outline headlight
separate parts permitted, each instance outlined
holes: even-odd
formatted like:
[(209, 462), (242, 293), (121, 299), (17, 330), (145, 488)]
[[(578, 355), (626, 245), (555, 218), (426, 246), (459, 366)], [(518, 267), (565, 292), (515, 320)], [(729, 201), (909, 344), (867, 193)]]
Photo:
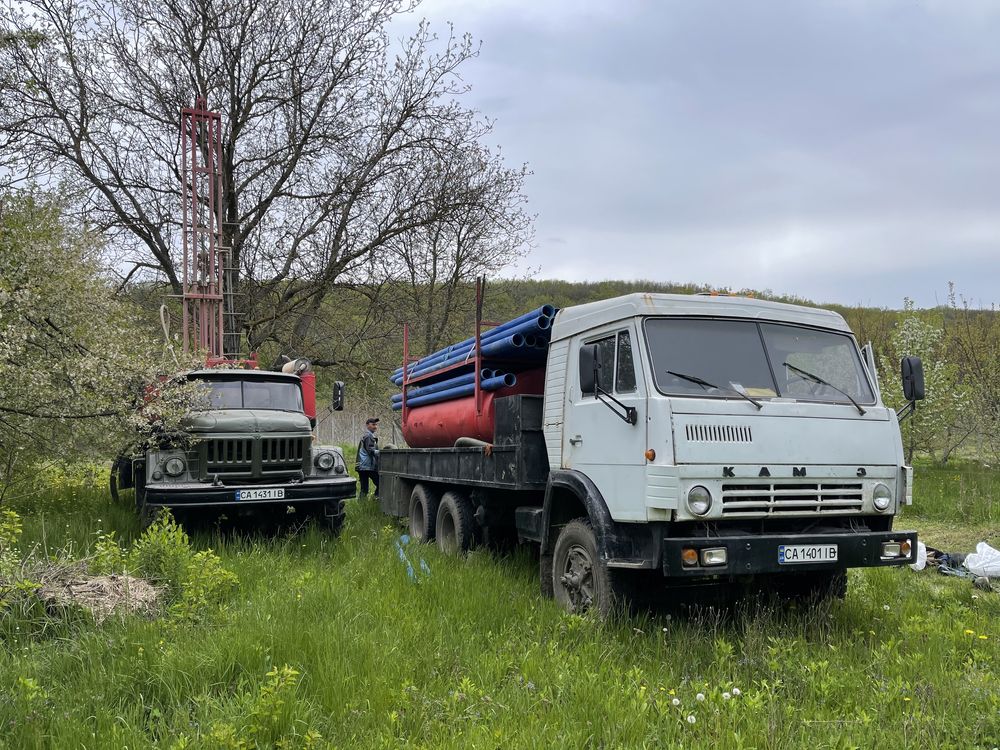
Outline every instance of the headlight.
[(873, 503), (875, 508), (881, 512), (888, 510), (891, 504), (892, 494), (889, 488), (885, 484), (879, 483), (875, 485), (873, 492)]
[(321, 470), (328, 471), (333, 468), (335, 461), (334, 455), (329, 452), (321, 452), (314, 458), (315, 466)]
[(699, 516), (703, 516), (707, 514), (711, 508), (712, 502), (712, 497), (708, 489), (703, 486), (695, 486), (690, 489), (687, 496), (687, 507), (692, 514)]
[(166, 474), (172, 477), (176, 477), (184, 473), (186, 467), (184, 460), (178, 457), (171, 457), (164, 463), (164, 470)]

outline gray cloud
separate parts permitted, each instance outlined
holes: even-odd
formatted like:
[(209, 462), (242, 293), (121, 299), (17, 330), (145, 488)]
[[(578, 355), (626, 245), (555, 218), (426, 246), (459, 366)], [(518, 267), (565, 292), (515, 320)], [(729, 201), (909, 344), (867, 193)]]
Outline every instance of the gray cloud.
[(546, 276), (573, 279), (644, 278), (770, 289), (824, 301), (899, 306), (905, 295), (926, 306), (945, 301), (948, 280), (977, 302), (1000, 300), (1000, 3), (835, 0), (753, 2), (691, 1), (609, 3), (517, 0), (483, 3), (431, 0), (418, 10), (437, 27), (446, 20), (484, 40), (482, 57), (465, 72), (474, 105), (497, 120), (495, 138), (512, 162), (529, 161), (534, 171), (528, 193), (538, 217), (539, 248), (526, 262)]

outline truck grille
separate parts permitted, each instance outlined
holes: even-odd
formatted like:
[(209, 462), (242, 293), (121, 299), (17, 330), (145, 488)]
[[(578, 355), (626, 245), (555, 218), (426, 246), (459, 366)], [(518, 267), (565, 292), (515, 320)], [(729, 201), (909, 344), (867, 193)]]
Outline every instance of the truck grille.
[(724, 517), (742, 517), (835, 515), (861, 511), (863, 502), (862, 483), (821, 483), (817, 484), (775, 483), (722, 484), (722, 504)]
[(252, 448), (253, 440), (245, 438), (228, 438), (224, 439), (212, 439), (204, 441), (205, 459), (203, 464), (209, 474), (219, 474), (249, 472), (252, 467)]
[(260, 478), (294, 474), (300, 471), (305, 472), (308, 468), (311, 436), (293, 436), (289, 437), (265, 437), (257, 440), (249, 438), (207, 438), (200, 443), (203, 470), (202, 479), (216, 475), (232, 478)]
[(265, 438), (260, 441), (262, 470), (266, 473), (275, 472), (291, 472), (303, 469), (303, 460), (308, 451), (309, 438), (294, 437), (296, 438)]

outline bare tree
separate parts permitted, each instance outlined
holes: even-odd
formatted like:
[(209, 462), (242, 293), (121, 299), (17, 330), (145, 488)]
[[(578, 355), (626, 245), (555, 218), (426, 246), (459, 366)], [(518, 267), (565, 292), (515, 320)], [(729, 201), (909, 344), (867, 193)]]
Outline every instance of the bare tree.
[[(468, 317), (474, 309), (473, 278), (482, 275), (494, 275), (524, 256), (530, 247), (533, 235), (531, 217), (521, 210), (510, 210), (513, 206), (522, 207), (521, 185), (527, 173), (526, 167), (516, 172), (504, 169), (490, 159), (489, 153), (470, 151), (448, 166), (448, 172), (440, 177), (441, 193), (440, 202), (457, 206), (446, 219), (394, 238), (388, 245), (389, 252), (381, 256), (376, 281), (393, 285), (395, 302), (388, 312), (397, 325), (405, 321), (411, 324), (411, 340), (424, 354), (438, 349), (452, 331), (454, 323)], [(385, 294), (377, 282), (378, 294)]]
[[(53, 176), (78, 188), (81, 211), (114, 241), (124, 282), (155, 270), (179, 293), (178, 250), (181, 165), (178, 140), (179, 110), (200, 93), (223, 114), (222, 170), (226, 199), (222, 212), (223, 244), (231, 248), (233, 266), (240, 270), (239, 305), (251, 349), (271, 340), (300, 352), (329, 292), (340, 280), (387, 251), (395, 254), (416, 233), (427, 237), (438, 226), (449, 232), (476, 213), (483, 238), (505, 226), (524, 224), (520, 189), (525, 171), (505, 169), (501, 159), (481, 145), (491, 125), (457, 101), (465, 89), (457, 70), (478, 52), (469, 37), (436, 39), (426, 23), (395, 47), (387, 35), (387, 23), (416, 4), (398, 0), (7, 0), (0, 13), (4, 43), (0, 48), (0, 65), (14, 73), (0, 80), (0, 138), (22, 174)], [(492, 193), (481, 184), (484, 174), (497, 183)], [(484, 205), (485, 197), (505, 201)]]

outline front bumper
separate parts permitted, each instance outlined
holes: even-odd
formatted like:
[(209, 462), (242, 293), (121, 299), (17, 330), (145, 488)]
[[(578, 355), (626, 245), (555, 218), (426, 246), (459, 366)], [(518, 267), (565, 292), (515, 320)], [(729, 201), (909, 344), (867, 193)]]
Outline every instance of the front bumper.
[[(917, 546), (917, 533), (913, 531), (892, 531), (888, 532), (866, 532), (671, 538), (664, 539), (662, 550), (663, 574), (668, 577), (681, 578), (700, 578), (722, 576), (740, 576), (760, 574), (838, 570), (854, 567), (870, 567), (897, 566), (914, 562)], [(838, 553), (836, 562), (819, 562), (779, 563), (779, 548), (783, 545), (833, 545), (837, 545)], [(688, 567), (683, 565), (681, 555), (684, 548), (692, 548), (699, 551), (708, 548), (725, 548), (727, 557), (726, 565)], [(901, 542), (910, 541), (910, 551), (907, 557), (883, 558), (882, 553), (882, 542)]]
[[(356, 481), (351, 476), (336, 480), (307, 480), (300, 483), (269, 483), (265, 484), (216, 486), (200, 483), (150, 484), (146, 486), (146, 503), (154, 508), (163, 507), (174, 509), (199, 508), (231, 509), (242, 508), (255, 508), (262, 509), (289, 506), (304, 508), (334, 503), (339, 510), (341, 505), (340, 501), (356, 495)], [(284, 497), (265, 499), (237, 499), (240, 491), (253, 490), (271, 490), (284, 489)]]

